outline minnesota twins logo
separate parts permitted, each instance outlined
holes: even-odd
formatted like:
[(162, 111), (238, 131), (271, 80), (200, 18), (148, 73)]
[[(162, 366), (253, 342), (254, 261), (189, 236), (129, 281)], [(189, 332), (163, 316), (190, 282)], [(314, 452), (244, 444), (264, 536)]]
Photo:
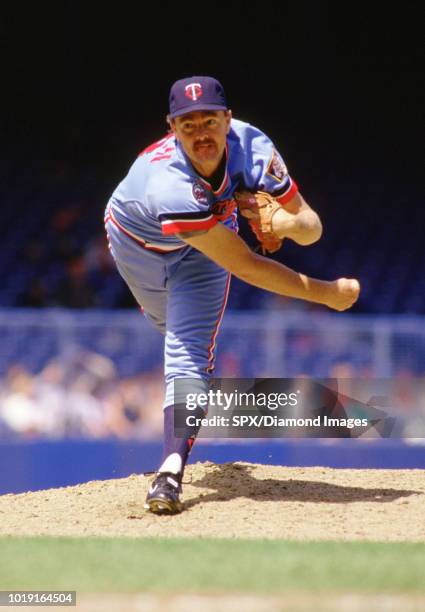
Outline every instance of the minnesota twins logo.
[(286, 166), (283, 161), (280, 155), (273, 149), (273, 155), (268, 167), (267, 173), (280, 182), (287, 176), (288, 172)]
[(208, 199), (206, 191), (204, 187), (200, 182), (196, 181), (195, 181), (192, 188), (192, 192), (195, 199), (202, 204), (208, 204)]
[(191, 83), (185, 87), (185, 95), (193, 101), (197, 101), (203, 94), (203, 92), (201, 84), (197, 83)]

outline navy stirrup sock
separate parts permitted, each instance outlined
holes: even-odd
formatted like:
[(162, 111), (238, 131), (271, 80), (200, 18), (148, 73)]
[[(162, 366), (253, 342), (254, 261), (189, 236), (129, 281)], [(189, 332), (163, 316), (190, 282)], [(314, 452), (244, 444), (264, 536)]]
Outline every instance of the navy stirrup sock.
[[(175, 405), (169, 405), (164, 410), (164, 444), (162, 462), (161, 466), (158, 470), (164, 472), (183, 473), (189, 455), (200, 427), (191, 427), (187, 426), (187, 434), (182, 437), (176, 437), (174, 431), (174, 415)], [(197, 418), (204, 418), (205, 412), (199, 406), (194, 410), (189, 413)]]

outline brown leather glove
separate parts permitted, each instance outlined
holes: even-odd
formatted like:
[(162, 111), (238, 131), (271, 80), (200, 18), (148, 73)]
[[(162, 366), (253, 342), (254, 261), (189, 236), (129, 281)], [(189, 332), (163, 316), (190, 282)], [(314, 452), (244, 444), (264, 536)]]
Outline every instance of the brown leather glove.
[(249, 224), (256, 236), (261, 246), (264, 255), (266, 252), (273, 253), (277, 251), (281, 248), (283, 240), (278, 237), (272, 230), (272, 219), (275, 212), (281, 208), (281, 205), (277, 202), (275, 198), (266, 192), (259, 191), (255, 193), (247, 191), (235, 192), (234, 196), (241, 214), (248, 219)]

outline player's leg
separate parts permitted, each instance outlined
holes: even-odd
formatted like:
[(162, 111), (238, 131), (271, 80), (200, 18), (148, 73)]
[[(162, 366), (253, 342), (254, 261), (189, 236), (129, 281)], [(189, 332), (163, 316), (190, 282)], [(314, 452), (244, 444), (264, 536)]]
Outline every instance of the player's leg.
[(118, 271), (128, 286), (147, 319), (164, 335), (166, 328), (166, 316), (167, 292), (166, 285), (166, 268), (163, 256), (154, 252), (145, 249), (127, 236), (110, 221), (106, 226), (108, 240), (111, 252), (116, 264)]
[[(182, 507), (179, 497), (184, 468), (193, 445), (198, 428), (188, 427), (179, 429), (179, 438), (174, 433), (174, 419), (176, 406), (174, 388), (176, 379), (192, 392), (206, 391), (214, 365), (216, 340), (228, 295), (230, 275), (199, 252), (192, 249), (178, 265), (168, 267), (167, 276), (168, 301), (167, 308), (167, 325), (165, 347), (166, 398), (164, 404), (164, 450), (162, 463), (147, 495), (145, 508), (157, 514), (173, 514), (181, 511)], [(204, 413), (200, 406), (192, 414), (196, 417), (203, 417)]]
[[(182, 507), (179, 498), (183, 470), (194, 441), (193, 429), (181, 438), (176, 438), (174, 434), (174, 382), (175, 378), (194, 379), (198, 382), (197, 390), (205, 390), (214, 366), (216, 339), (227, 300), (230, 275), (196, 250), (190, 249), (175, 254), (159, 255), (145, 250), (109, 223), (107, 228), (110, 245), (118, 270), (147, 316), (159, 330), (166, 334), (165, 353), (166, 396), (164, 412), (164, 456), (160, 471), (148, 493), (146, 505), (152, 512), (178, 513)], [(201, 412), (199, 407), (195, 413)]]
[[(208, 388), (208, 382), (214, 368), (216, 341), (227, 300), (231, 276), (198, 251), (192, 249), (169, 276), (168, 286), (169, 296), (167, 307), (167, 325), (165, 347), (165, 363), (166, 395), (164, 405), (164, 459), (161, 470), (182, 474), (194, 441), (193, 428), (187, 428), (187, 435), (182, 432), (183, 438), (177, 438), (174, 434), (174, 414), (176, 404), (181, 403), (181, 398), (175, 397), (175, 382), (178, 378), (178, 385), (187, 380), (190, 386), (190, 392), (205, 392)], [(196, 417), (204, 417), (204, 411), (199, 407), (192, 413)]]
[[(109, 223), (107, 229), (109, 242), (118, 270), (139, 304), (143, 309), (145, 315), (162, 333), (166, 333), (167, 281), (167, 271), (166, 262), (172, 261), (173, 257), (167, 255), (159, 255), (145, 250)], [(180, 479), (173, 474), (162, 473), (156, 477), (155, 481), (150, 487), (146, 502), (147, 508), (154, 512), (161, 513), (173, 513), (180, 512), (182, 507), (179, 497), (181, 485)]]

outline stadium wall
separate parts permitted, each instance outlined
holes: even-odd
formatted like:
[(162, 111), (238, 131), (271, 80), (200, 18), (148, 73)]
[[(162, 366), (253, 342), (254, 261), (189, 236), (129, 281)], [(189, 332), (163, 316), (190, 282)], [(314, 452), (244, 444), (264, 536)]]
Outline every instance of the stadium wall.
[[(16, 493), (68, 486), (90, 481), (126, 477), (134, 473), (138, 474), (155, 469), (160, 459), (162, 447), (159, 441), (68, 440), (64, 441), (4, 441), (0, 443), (0, 464), (4, 467), (0, 472), (0, 494)], [(210, 461), (221, 463), (238, 461), (294, 467), (324, 466), (339, 468), (425, 469), (425, 445), (392, 440), (367, 441), (351, 440), (310, 440), (280, 441), (227, 443), (198, 441), (192, 453), (191, 461)]]

